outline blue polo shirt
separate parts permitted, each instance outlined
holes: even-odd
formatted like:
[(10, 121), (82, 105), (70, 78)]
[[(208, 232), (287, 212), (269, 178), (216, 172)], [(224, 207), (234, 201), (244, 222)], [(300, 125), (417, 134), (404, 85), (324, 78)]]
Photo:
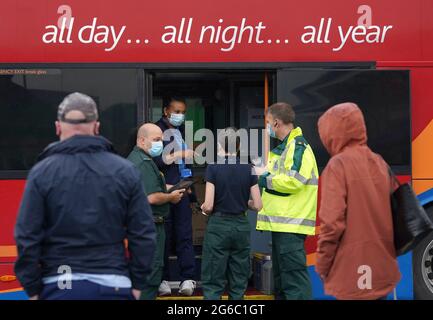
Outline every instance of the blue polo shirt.
[[(181, 178), (179, 170), (179, 165), (174, 162), (168, 165), (164, 163), (161, 156), (153, 158), (153, 159), (161, 171), (164, 175), (167, 184), (173, 185), (179, 182)], [(167, 118), (163, 117), (155, 123), (164, 132), (167, 130), (172, 129), (169, 124)], [(169, 144), (173, 142), (174, 138), (175, 137), (171, 137), (170, 141), (163, 141), (164, 148)], [(184, 124), (178, 128), (174, 128), (179, 130), (181, 135), (184, 136)]]
[(258, 183), (257, 176), (252, 174), (252, 165), (248, 164), (241, 164), (239, 158), (230, 157), (232, 158), (225, 158), (224, 163), (211, 164), (207, 166), (206, 175), (206, 181), (212, 183), (215, 187), (215, 195), (213, 212), (220, 212), (226, 214), (238, 214), (243, 213), (248, 210), (248, 201), (250, 197), (250, 188)]
[[(156, 164), (159, 169), (163, 174), (167, 184), (174, 185), (178, 183), (181, 179), (181, 177), (179, 169), (179, 165), (175, 162), (169, 165), (165, 164), (161, 156), (158, 157), (154, 157), (153, 160)], [(170, 126), (166, 117), (161, 117), (155, 124), (164, 132), (170, 129), (174, 129)], [(190, 202), (197, 202), (197, 199), (195, 193), (194, 187), (192, 187), (192, 194), (188, 194)], [(184, 138), (184, 123), (181, 126), (175, 129), (179, 130), (181, 136)], [(164, 148), (175, 140), (173, 135), (169, 141), (163, 141)], [(192, 169), (190, 165), (186, 165), (186, 168)]]

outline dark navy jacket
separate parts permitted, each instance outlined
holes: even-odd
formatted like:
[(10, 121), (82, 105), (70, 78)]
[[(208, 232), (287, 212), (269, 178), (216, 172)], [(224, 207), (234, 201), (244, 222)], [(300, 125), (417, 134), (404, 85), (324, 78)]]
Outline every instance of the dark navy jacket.
[[(29, 173), (15, 229), (15, 237), (18, 249), (18, 257), (15, 267), (16, 275), (29, 296), (39, 294), (42, 288), (42, 277), (58, 275), (58, 268), (62, 265), (70, 266), (72, 273), (110, 274), (124, 275), (131, 278), (133, 288), (144, 289), (154, 254), (156, 242), (154, 225), (151, 210), (145, 195), (139, 172), (132, 163), (114, 154), (111, 142), (100, 136), (89, 136), (77, 135), (63, 141), (54, 143), (48, 146), (41, 155), (38, 162)], [(124, 241), (128, 240), (129, 259), (127, 258)]]

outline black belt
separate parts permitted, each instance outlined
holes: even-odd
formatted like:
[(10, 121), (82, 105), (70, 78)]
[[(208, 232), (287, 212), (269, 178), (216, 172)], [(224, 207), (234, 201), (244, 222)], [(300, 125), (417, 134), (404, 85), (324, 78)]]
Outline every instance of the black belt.
[(211, 214), (213, 215), (211, 216), (222, 217), (228, 217), (230, 218), (242, 216), (246, 216), (246, 214), (245, 212), (239, 213), (225, 213), (219, 212), (215, 212)]
[(164, 217), (160, 216), (153, 216), (154, 222), (156, 224), (160, 224), (164, 223)]

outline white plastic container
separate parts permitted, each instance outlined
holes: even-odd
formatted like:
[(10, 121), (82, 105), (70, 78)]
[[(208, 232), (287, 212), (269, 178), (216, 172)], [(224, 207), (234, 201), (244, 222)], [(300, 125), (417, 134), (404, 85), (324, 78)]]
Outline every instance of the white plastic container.
[(273, 294), (274, 288), (274, 282), (272, 268), (272, 261), (270, 260), (266, 261), (263, 265), (262, 272), (262, 278), (261, 276), (262, 282), (262, 289), (261, 291), (265, 294), (269, 295)]
[(257, 253), (254, 254), (253, 263), (254, 281), (254, 285), (257, 290), (269, 295), (273, 293), (274, 288), (273, 281), (272, 265), (271, 256), (267, 254)]

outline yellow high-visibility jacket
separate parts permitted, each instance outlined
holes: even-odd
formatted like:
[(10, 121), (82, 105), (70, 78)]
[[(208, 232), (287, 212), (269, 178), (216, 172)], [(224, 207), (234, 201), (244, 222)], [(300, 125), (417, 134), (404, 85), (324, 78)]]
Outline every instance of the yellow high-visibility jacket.
[(277, 232), (286, 232), (310, 235), (315, 235), (318, 183), (318, 170), (314, 154), (310, 146), (304, 138), (300, 126), (293, 129), (287, 137), (274, 149), (269, 154), (267, 167), (268, 172), (259, 177), (259, 185), (262, 189), (262, 193), (263, 209), (258, 213), (257, 222), (257, 230), (263, 230)]

